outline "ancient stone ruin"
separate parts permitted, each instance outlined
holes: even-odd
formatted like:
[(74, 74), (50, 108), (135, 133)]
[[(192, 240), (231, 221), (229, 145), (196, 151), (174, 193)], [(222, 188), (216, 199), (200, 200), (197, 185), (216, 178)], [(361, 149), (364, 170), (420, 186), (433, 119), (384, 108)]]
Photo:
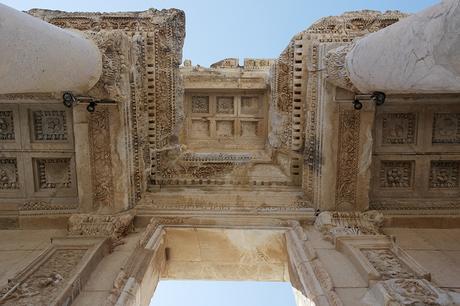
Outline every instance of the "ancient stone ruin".
[(160, 279), (198, 279), (290, 281), (294, 289), (298, 305), (460, 305), (460, 0), (446, 0), (413, 16), (398, 12), (358, 11), (321, 19), (294, 37), (278, 58), (270, 59), (224, 59), (206, 68), (181, 59), (185, 33), (185, 13), (177, 9), (121, 13), (74, 13), (36, 9), (24, 13), (0, 4), (0, 225), (0, 305), (148, 305)]

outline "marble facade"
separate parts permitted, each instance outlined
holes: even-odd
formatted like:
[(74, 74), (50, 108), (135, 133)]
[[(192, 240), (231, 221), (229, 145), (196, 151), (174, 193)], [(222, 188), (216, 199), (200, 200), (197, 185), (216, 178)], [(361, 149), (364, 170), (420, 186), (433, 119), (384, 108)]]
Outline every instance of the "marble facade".
[[(0, 47), (0, 144), (0, 305), (148, 305), (160, 279), (274, 280), (291, 282), (299, 305), (460, 305), (460, 217), (460, 131), (458, 22), (459, 0), (447, 0), (411, 17), (398, 11), (361, 11), (323, 18), (294, 37), (277, 59), (244, 59), (226, 58), (206, 68), (181, 59), (185, 28), (185, 13), (177, 9), (119, 13), (73, 13), (35, 9), (24, 14), (0, 5), (0, 13), (8, 26), (37, 27), (54, 34), (54, 40), (31, 39), (29, 44), (43, 44), (51, 48), (64, 38), (77, 45), (75, 60), (84, 63), (69, 77), (62, 76), (63, 71), (54, 67), (38, 78), (31, 58), (52, 61), (48, 52), (30, 54), (23, 63), (32, 69), (23, 83), (21, 73), (4, 73), (15, 58), (5, 44)], [(62, 96), (69, 91), (76, 97), (70, 108), (63, 105)], [(9, 27), (0, 28), (0, 35), (7, 40), (14, 40)], [(54, 54), (57, 64), (65, 55)], [(418, 61), (412, 65), (412, 52)]]

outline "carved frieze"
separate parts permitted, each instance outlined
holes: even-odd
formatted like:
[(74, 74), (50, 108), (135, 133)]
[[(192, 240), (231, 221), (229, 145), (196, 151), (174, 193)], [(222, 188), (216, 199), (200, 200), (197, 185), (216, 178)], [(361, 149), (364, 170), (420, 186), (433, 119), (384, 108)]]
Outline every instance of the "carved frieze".
[(432, 133), (432, 144), (460, 144), (460, 113), (434, 113)]
[(72, 215), (69, 219), (69, 228), (68, 226), (69, 235), (74, 236), (101, 236), (110, 237), (115, 244), (128, 233), (132, 230), (133, 225), (132, 223), (134, 218), (131, 214), (125, 213), (126, 214), (110, 215), (78, 214)]
[(0, 141), (8, 141), (15, 140), (14, 116), (13, 111), (3, 110), (4, 111), (0, 111)]
[(19, 189), (19, 182), (18, 169), (17, 160), (14, 158), (0, 158), (0, 191), (3, 190)]
[(387, 188), (408, 188), (412, 187), (413, 181), (414, 165), (414, 161), (406, 161), (400, 160), (398, 161), (381, 161), (380, 172), (380, 187)]
[(112, 172), (111, 141), (110, 132), (109, 109), (102, 107), (98, 107), (96, 111), (91, 114), (89, 122), (89, 136), (91, 153), (92, 171), (93, 199), (93, 205), (95, 208), (110, 207), (113, 205), (113, 194), (114, 190)]
[(323, 235), (328, 240), (333, 240), (338, 236), (346, 236), (350, 235), (354, 236), (359, 235), (378, 235), (382, 233), (380, 229), (383, 223), (383, 214), (376, 211), (358, 212), (327, 212), (327, 211), (319, 214), (315, 221), (315, 226)]
[(337, 166), (336, 197), (336, 210), (351, 210), (356, 208), (356, 198), (358, 167), (359, 153), (360, 113), (353, 110), (351, 111), (344, 111), (340, 113), (339, 122), (339, 146)]
[(399, 145), (416, 144), (417, 130), (417, 117), (415, 113), (384, 113), (382, 120), (382, 144), (387, 145)]
[(62, 110), (37, 110), (32, 112), (34, 135), (34, 141), (68, 141), (67, 125), (66, 112)]
[(427, 305), (440, 306), (457, 305), (460, 301), (460, 294), (446, 291), (435, 286), (431, 283), (422, 279), (405, 279), (397, 278), (378, 282), (378, 283), (371, 288), (365, 296), (364, 300), (372, 305), (376, 303), (386, 305)]
[(362, 249), (361, 251), (363, 254), (371, 264), (378, 272), (381, 276), (383, 280), (387, 279), (398, 278), (414, 278), (415, 276), (413, 272), (389, 249)]

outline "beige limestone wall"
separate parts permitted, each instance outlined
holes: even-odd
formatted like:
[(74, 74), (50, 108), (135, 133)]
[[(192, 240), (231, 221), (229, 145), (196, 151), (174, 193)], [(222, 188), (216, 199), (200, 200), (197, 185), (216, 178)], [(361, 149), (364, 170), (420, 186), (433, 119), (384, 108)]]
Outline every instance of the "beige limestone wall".
[(336, 250), (334, 245), (330, 242), (323, 239), (322, 234), (310, 226), (306, 226), (305, 230), (311, 247), (316, 251), (318, 258), (322, 263), (331, 278), (334, 289), (344, 306), (355, 306), (366, 305), (361, 299), (363, 298), (368, 289), (368, 285), (367, 280), (364, 279), (346, 255)]
[(460, 292), (460, 229), (441, 229), (419, 228), (386, 228), (384, 233), (394, 236), (397, 244), (407, 252), (411, 256), (426, 270), (431, 273), (431, 281), (441, 288)]
[(190, 228), (186, 229), (172, 228), (166, 230), (165, 246), (167, 250), (166, 266), (161, 278), (171, 279), (240, 280), (288, 281), (287, 258), (284, 235), (282, 231), (221, 229)]
[(65, 236), (66, 232), (65, 230), (0, 230), (0, 289), (7, 285), (8, 279), (12, 278), (19, 271), (27, 265), (47, 247), (50, 245), (50, 240), (52, 237)]
[(113, 252), (104, 257), (93, 272), (87, 283), (82, 289), (78, 297), (72, 305), (80, 306), (95, 305), (104, 305), (112, 290), (116, 278), (124, 264), (125, 264), (135, 248), (140, 236), (140, 233), (136, 232), (130, 234), (123, 239), (124, 244), (116, 247)]

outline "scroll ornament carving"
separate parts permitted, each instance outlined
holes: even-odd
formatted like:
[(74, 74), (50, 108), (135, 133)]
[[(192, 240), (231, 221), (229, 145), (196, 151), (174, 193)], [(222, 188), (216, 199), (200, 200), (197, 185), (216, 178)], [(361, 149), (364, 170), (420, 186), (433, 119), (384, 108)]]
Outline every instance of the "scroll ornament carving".
[(91, 37), (101, 50), (103, 67), (102, 71), (102, 75), (97, 83), (90, 91), (91, 95), (101, 98), (112, 99), (116, 101), (123, 101), (129, 97), (129, 83), (123, 81), (128, 71), (128, 61), (131, 44), (128, 37), (124, 31), (115, 30), (111, 31), (101, 31), (96, 33), (92, 33)]
[(121, 239), (131, 231), (133, 227), (133, 221), (134, 217), (130, 214), (111, 215), (103, 215), (81, 214), (72, 215), (69, 219), (69, 226), (68, 231), (70, 236), (106, 236), (111, 238), (114, 245), (121, 244)]
[(360, 124), (361, 120), (359, 112), (354, 111), (346, 111), (340, 113), (339, 120), (339, 148), (337, 164), (336, 200), (336, 210), (351, 210), (356, 209), (356, 197), (358, 174), (359, 146)]
[(382, 233), (380, 229), (383, 223), (383, 214), (376, 211), (369, 211), (367, 212), (322, 212), (316, 219), (314, 225), (323, 235), (325, 239), (333, 241), (337, 236), (356, 235), (378, 235)]
[(114, 190), (112, 172), (112, 164), (110, 140), (109, 109), (104, 108), (99, 108), (90, 116), (89, 129), (92, 169), (93, 195), (93, 205), (97, 208), (102, 209), (105, 207), (111, 207), (113, 203), (113, 192)]
[(351, 44), (348, 44), (329, 51), (326, 55), (326, 63), (327, 79), (335, 85), (337, 86), (353, 92), (360, 92), (353, 84), (349, 76), (347, 71), (345, 62), (347, 53), (351, 50), (352, 46)]

